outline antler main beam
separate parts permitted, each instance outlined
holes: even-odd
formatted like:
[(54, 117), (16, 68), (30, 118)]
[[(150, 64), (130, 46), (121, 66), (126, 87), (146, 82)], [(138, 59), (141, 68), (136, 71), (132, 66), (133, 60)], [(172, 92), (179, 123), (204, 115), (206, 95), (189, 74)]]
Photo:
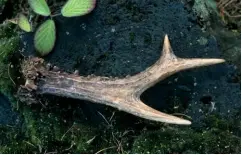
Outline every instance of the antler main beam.
[(37, 94), (49, 94), (68, 97), (85, 100), (107, 105), (143, 118), (156, 121), (174, 124), (188, 125), (192, 123), (187, 120), (163, 113), (152, 108), (143, 103), (140, 99), (140, 95), (147, 89), (154, 85), (158, 82), (177, 72), (188, 69), (202, 66), (206, 66), (226, 62), (222, 59), (185, 59), (176, 57), (173, 52), (167, 35), (166, 34), (164, 41), (162, 53), (161, 57), (156, 63), (139, 74), (121, 79), (113, 78), (90, 76), (84, 77), (73, 74), (62, 73), (59, 71), (55, 71), (56, 67), (51, 68), (49, 64), (45, 64), (42, 58), (31, 58), (23, 62), (22, 67), (22, 72), (25, 77), (26, 81), (24, 88)]

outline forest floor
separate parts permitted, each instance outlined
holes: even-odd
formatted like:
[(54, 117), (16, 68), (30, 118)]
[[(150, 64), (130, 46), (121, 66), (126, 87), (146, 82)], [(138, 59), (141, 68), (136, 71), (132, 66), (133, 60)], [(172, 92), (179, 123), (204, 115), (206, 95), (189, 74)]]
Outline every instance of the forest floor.
[[(32, 105), (21, 103), (16, 96), (17, 88), (24, 83), (19, 67), (22, 60), (29, 56), (38, 56), (34, 48), (33, 39), (34, 33), (23, 33), (14, 24), (6, 23), (7, 19), (13, 18), (15, 14), (19, 12), (18, 6), (10, 0), (5, 3), (0, 1), (0, 11), (3, 11), (0, 15), (0, 93), (0, 153), (240, 153), (241, 125), (241, 110), (240, 50), (240, 26), (230, 22), (225, 23), (214, 6), (215, 2), (208, 3), (197, 0), (178, 1), (172, 0), (115, 0), (97, 1), (97, 6), (93, 12), (83, 17), (68, 18), (58, 17), (54, 18), (57, 28), (57, 40), (54, 50), (43, 59), (69, 73), (79, 70), (79, 75), (86, 76), (92, 74), (103, 76), (123, 77), (141, 72), (154, 63), (160, 56), (164, 35), (168, 34), (174, 52), (178, 57), (191, 58), (223, 58), (227, 62), (223, 64), (200, 68), (182, 72), (174, 75), (162, 81), (142, 94), (141, 99), (148, 105), (160, 111), (186, 118), (192, 121), (191, 126), (180, 126), (148, 121), (106, 106), (84, 101), (47, 95), (39, 96), (40, 104)], [(44, 19), (39, 18), (36, 25), (39, 25)], [(24, 5), (22, 1), (18, 3)]]

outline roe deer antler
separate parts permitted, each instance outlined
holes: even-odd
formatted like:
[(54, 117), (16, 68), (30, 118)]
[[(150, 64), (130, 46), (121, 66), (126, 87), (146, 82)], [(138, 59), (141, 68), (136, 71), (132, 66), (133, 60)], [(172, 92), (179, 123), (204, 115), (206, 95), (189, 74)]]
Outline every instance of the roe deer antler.
[(74, 98), (77, 99), (81, 99), (107, 105), (143, 118), (156, 121), (174, 124), (179, 124), (188, 125), (192, 123), (187, 120), (163, 113), (152, 108), (143, 103), (140, 99), (140, 95), (147, 89), (154, 85), (158, 82), (177, 72), (188, 69), (203, 66), (211, 65), (226, 62), (222, 59), (185, 59), (176, 57), (173, 53), (167, 36), (166, 34), (164, 41), (162, 55), (156, 63), (139, 74), (121, 79), (113, 78), (89, 76), (88, 77), (84, 77), (73, 74), (62, 73), (57, 71), (50, 70), (48, 65), (44, 65), (43, 59), (39, 58), (31, 58), (23, 62), (22, 67), (22, 72), (26, 79), (25, 88), (37, 94), (49, 94)]

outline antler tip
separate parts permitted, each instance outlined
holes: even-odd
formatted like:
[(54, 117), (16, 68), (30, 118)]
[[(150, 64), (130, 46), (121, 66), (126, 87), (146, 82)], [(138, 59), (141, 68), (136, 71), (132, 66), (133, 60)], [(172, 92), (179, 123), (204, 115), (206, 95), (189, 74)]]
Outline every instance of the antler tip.
[(218, 64), (223, 63), (226, 61), (223, 59), (215, 59), (209, 58), (211, 59), (190, 59), (193, 60), (189, 63), (191, 63), (191, 65), (197, 66), (195, 65), (200, 66), (206, 66)]
[(168, 40), (168, 34), (165, 34), (165, 40)]
[(167, 121), (162, 121), (165, 122), (173, 124), (182, 125), (191, 125), (191, 121), (181, 118), (175, 117), (175, 118), (174, 120), (174, 116), (169, 115), (171, 116), (168, 116), (171, 118), (166, 120)]
[(226, 62), (226, 60), (224, 59), (214, 59), (214, 64), (217, 64)]
[(170, 47), (170, 43), (167, 33), (164, 38), (163, 48), (168, 47)]
[(181, 125), (191, 125), (191, 121), (185, 120), (185, 119), (181, 121), (178, 123)]
[(174, 56), (170, 43), (169, 39), (167, 34), (166, 33), (164, 39), (163, 44), (162, 55), (165, 56), (163, 55), (170, 56), (174, 57)]

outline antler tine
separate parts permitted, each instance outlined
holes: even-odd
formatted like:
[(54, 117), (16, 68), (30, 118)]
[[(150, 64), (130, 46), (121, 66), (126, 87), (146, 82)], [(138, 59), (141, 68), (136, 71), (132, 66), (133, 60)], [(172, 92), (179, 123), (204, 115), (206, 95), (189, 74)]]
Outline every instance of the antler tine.
[(161, 56), (162, 54), (161, 59), (164, 60), (166, 59), (169, 58), (167, 59), (171, 58), (176, 59), (176, 56), (175, 56), (171, 47), (169, 39), (167, 33), (164, 38), (162, 51)]
[[(148, 106), (138, 99), (140, 97), (138, 97), (132, 101), (132, 103), (133, 107), (128, 110), (129, 112), (130, 113), (135, 114), (137, 116), (147, 119), (160, 122), (168, 123), (172, 124), (185, 125), (189, 125), (192, 123), (188, 120), (187, 120), (174, 116), (161, 112), (152, 108)], [(134, 107), (136, 108), (133, 108)]]
[(207, 59), (193, 58), (189, 59), (185, 58), (180, 58), (175, 55), (171, 47), (170, 42), (168, 38), (168, 35), (165, 35), (162, 52), (161, 55), (160, 59), (153, 65), (144, 71), (136, 75), (131, 77), (133, 81), (135, 81), (134, 87), (140, 87), (141, 89), (137, 91), (139, 95), (144, 92), (144, 91), (158, 82), (166, 78), (171, 75), (181, 71), (193, 68), (212, 65), (222, 63), (226, 61), (223, 59)]
[(180, 57), (179, 62), (180, 60), (180, 66), (178, 67), (179, 71), (188, 69), (200, 67), (205, 66), (213, 65), (223, 63), (226, 61), (223, 59), (198, 59), (200, 58), (187, 59), (183, 58), (182, 60)]
[(180, 71), (189, 69), (194, 68), (205, 66), (213, 65), (221, 63), (223, 63), (226, 61), (223, 59), (203, 58), (190, 58), (192, 59), (184, 58), (180, 58), (178, 57), (174, 54), (170, 44), (170, 42), (168, 38), (168, 35), (165, 35), (164, 41), (163, 45), (162, 56), (159, 61), (161, 62), (159, 63), (166, 63), (168, 67), (169, 66), (174, 69), (173, 72), (175, 73)]
[[(184, 67), (180, 69), (188, 69), (198, 67), (212, 65), (222, 63), (226, 61), (223, 59), (216, 59), (208, 58), (210, 59), (200, 58), (194, 58), (190, 59), (182, 58), (178, 58), (174, 53), (171, 47), (169, 39), (167, 33), (164, 38), (162, 53), (162, 55), (160, 59), (161, 62), (166, 63), (170, 61), (179, 61), (181, 66), (182, 64), (183, 66)], [(179, 69), (178, 71), (180, 71)]]

